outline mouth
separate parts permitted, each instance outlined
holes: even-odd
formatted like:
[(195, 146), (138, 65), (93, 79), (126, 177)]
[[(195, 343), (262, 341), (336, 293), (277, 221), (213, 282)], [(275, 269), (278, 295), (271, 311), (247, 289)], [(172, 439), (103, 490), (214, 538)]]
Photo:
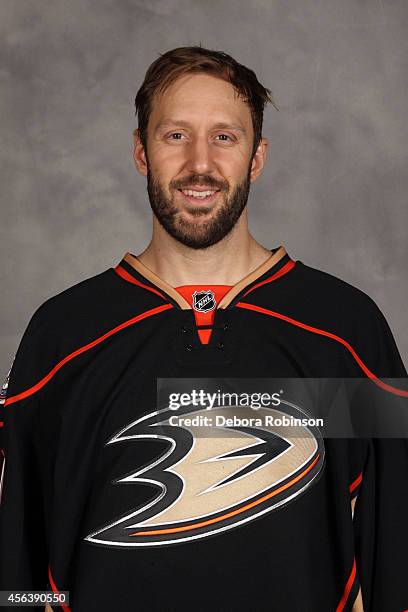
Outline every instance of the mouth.
[(197, 190), (189, 189), (177, 189), (182, 195), (185, 200), (191, 203), (195, 204), (206, 203), (204, 204), (212, 203), (216, 199), (217, 195), (221, 190), (217, 189)]

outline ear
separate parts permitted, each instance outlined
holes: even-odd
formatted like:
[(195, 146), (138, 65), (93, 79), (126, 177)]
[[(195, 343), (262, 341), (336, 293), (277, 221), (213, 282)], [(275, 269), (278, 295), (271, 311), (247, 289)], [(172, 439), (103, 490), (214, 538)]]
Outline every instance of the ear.
[(134, 145), (134, 149), (133, 156), (136, 168), (141, 175), (147, 176), (148, 171), (145, 150), (140, 138), (140, 134), (139, 129), (135, 129), (133, 132)]
[(255, 181), (261, 173), (267, 158), (268, 141), (267, 138), (262, 137), (252, 160), (251, 165), (251, 172), (250, 176), (251, 178), (251, 182)]

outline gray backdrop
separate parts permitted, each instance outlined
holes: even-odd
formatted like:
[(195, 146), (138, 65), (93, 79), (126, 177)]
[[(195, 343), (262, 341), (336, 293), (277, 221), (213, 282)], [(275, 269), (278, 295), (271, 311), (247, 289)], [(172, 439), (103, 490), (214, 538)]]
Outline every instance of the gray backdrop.
[(407, 312), (407, 162), (408, 4), (407, 0), (254, 0), (243, 2), (219, 0), (60, 0), (2, 0), (0, 5), (1, 153), (2, 259), (0, 375), (5, 375), (30, 316), (43, 301), (73, 284), (118, 263), (125, 251), (140, 252), (149, 241), (151, 215), (143, 177), (135, 172), (132, 157), (132, 131), (135, 127), (134, 98), (148, 65), (161, 53), (176, 46), (198, 44), (227, 52), (254, 69), (263, 84), (271, 88), (280, 111), (267, 107), (263, 132), (270, 140), (268, 167), (250, 192), (250, 226), (256, 238), (270, 249), (284, 243), (292, 257), (329, 272), (361, 288), (375, 300), (385, 314), (407, 365), (408, 359)]

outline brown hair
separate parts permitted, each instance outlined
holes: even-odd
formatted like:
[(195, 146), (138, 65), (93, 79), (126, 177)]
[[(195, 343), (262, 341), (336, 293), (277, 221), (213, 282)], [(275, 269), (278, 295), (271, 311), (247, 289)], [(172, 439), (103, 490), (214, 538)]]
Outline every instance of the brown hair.
[(254, 71), (239, 63), (229, 55), (220, 51), (209, 50), (199, 46), (175, 48), (163, 54), (150, 65), (146, 73), (144, 81), (137, 93), (135, 100), (136, 114), (138, 118), (138, 128), (141, 141), (146, 152), (148, 122), (152, 106), (152, 101), (155, 95), (162, 93), (179, 77), (192, 72), (209, 74), (215, 76), (231, 83), (237, 94), (243, 98), (250, 108), (254, 133), (253, 156), (258, 146), (262, 136), (263, 112), (267, 103), (271, 102), (274, 107), (279, 110), (272, 97), (272, 92), (259, 82)]

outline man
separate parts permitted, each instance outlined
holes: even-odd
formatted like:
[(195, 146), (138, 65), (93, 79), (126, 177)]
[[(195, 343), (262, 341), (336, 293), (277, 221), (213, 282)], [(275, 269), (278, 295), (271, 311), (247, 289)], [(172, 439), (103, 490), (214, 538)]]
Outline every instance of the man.
[[(32, 317), (16, 355), (5, 396), (3, 439), (5, 465), (0, 527), (2, 542), (1, 589), (70, 591), (70, 605), (60, 604), (62, 610), (275, 610), (280, 612), (377, 611), (408, 609), (408, 590), (405, 577), (407, 535), (405, 523), (407, 458), (407, 441), (344, 437), (323, 440), (319, 428), (296, 426), (282, 429), (264, 424), (267, 416), (299, 416), (304, 408), (284, 399), (285, 388), (276, 387), (270, 407), (248, 406), (260, 419), (235, 420), (245, 414), (241, 405), (228, 409), (218, 400), (210, 406), (196, 401), (200, 383), (214, 399), (224, 383), (235, 392), (242, 383), (259, 390), (266, 380), (362, 378), (385, 396), (407, 398), (402, 379), (406, 373), (388, 325), (374, 302), (357, 288), (291, 258), (283, 247), (261, 246), (249, 232), (246, 206), (251, 184), (260, 176), (266, 161), (268, 142), (262, 135), (263, 108), (272, 98), (253, 73), (226, 54), (195, 46), (171, 50), (152, 63), (136, 98), (139, 126), (134, 135), (135, 168), (146, 178), (153, 218), (152, 241), (139, 256), (127, 252), (118, 264), (46, 301)], [(204, 416), (215, 418), (206, 429)]]

